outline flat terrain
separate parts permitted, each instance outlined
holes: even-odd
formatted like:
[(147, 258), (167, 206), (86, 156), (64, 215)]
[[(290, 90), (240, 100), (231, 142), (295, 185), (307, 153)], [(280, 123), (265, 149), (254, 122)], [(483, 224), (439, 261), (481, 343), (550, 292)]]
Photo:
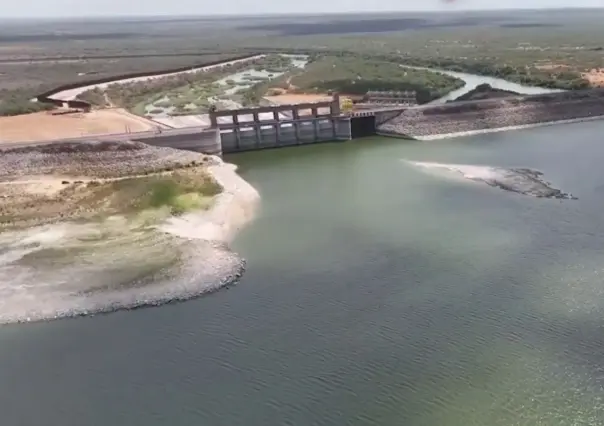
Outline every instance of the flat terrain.
[(323, 94), (331, 91), (341, 93), (363, 95), (372, 90), (401, 91), (416, 91), (416, 101), (421, 104), (438, 98), (454, 90), (464, 86), (464, 82), (459, 79), (443, 74), (421, 69), (410, 69), (401, 67), (402, 61), (395, 58), (383, 59), (349, 54), (345, 56), (328, 55), (317, 57), (301, 71), (292, 76), (290, 83), (298, 92)]
[(583, 74), (583, 77), (589, 81), (592, 86), (597, 87), (604, 87), (604, 68), (597, 68), (599, 69), (594, 69), (589, 72)]
[(152, 129), (158, 125), (141, 117), (135, 116), (121, 109), (106, 109), (84, 113), (79, 113), (60, 115), (54, 115), (44, 112), (7, 117), (0, 117), (0, 142), (15, 142), (38, 141), (109, 134), (146, 131)]
[[(357, 58), (401, 61), (409, 65), (441, 68), (499, 77), (519, 83), (561, 89), (576, 89), (601, 84), (602, 78), (589, 72), (594, 69), (604, 69), (604, 9), (562, 9), (556, 10), (515, 10), (471, 12), (344, 14), (316, 16), (263, 16), (240, 18), (174, 17), (75, 21), (3, 21), (0, 25), (0, 116), (38, 111), (42, 106), (28, 101), (35, 95), (63, 84), (126, 74), (195, 66), (221, 56), (275, 50), (337, 56), (345, 53)], [(199, 105), (192, 101), (186, 106), (204, 108), (205, 93), (199, 90)], [(257, 93), (250, 91), (243, 103), (252, 104), (258, 100)]]
[(332, 101), (332, 95), (322, 94), (280, 94), (282, 95), (268, 96), (263, 97), (270, 102), (276, 104), (282, 105), (291, 104), (296, 104), (314, 102)]
[(153, 147), (140, 143), (133, 142), (71, 143), (67, 142), (43, 146), (7, 149), (0, 152), (0, 196), (3, 200), (0, 210), (0, 228), (54, 222), (68, 217), (91, 218), (103, 211), (109, 215), (137, 213), (147, 210), (168, 207), (172, 213), (182, 213), (190, 207), (207, 207), (212, 197), (220, 192), (220, 187), (207, 172), (206, 165), (212, 160), (197, 153)]

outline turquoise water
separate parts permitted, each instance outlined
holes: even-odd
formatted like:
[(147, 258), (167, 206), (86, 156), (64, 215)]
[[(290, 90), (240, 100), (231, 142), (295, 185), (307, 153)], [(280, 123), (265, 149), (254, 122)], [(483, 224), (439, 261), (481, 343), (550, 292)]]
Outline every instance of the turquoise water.
[[(231, 158), (262, 195), (262, 207), (256, 220), (242, 233), (233, 247), (248, 259), (248, 270), (238, 286), (186, 303), (80, 319), (0, 328), (0, 411), (5, 425), (71, 424), (76, 425), (369, 425), (439, 426), (506, 425), (604, 425), (604, 369), (603, 296), (604, 253), (602, 121), (430, 142), (419, 142), (380, 138), (242, 154)], [(423, 173), (405, 160), (510, 167), (528, 167), (543, 171), (548, 181), (578, 197), (577, 201), (536, 199), (476, 183)]]

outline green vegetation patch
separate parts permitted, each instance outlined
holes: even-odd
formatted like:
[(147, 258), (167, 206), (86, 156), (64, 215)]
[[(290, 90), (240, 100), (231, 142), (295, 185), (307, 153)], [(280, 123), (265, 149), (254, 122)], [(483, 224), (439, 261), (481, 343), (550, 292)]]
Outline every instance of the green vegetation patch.
[(291, 83), (301, 92), (324, 92), (332, 90), (343, 93), (354, 94), (363, 94), (372, 90), (389, 90), (399, 91), (412, 90), (416, 91), (418, 103), (425, 103), (438, 98), (455, 89), (463, 87), (464, 82), (456, 78), (432, 71), (403, 68), (397, 63), (384, 60), (360, 57), (340, 56), (325, 56), (318, 59), (309, 64), (302, 72), (291, 79)]
[(52, 110), (55, 105), (38, 102), (32, 102), (32, 98), (38, 93), (32, 90), (18, 90), (0, 90), (0, 116), (13, 116), (23, 114)]
[[(85, 86), (87, 81), (123, 76), (131, 73), (156, 72), (162, 70), (198, 66), (204, 63), (222, 60), (227, 61), (242, 54), (233, 51), (220, 53), (207, 54), (196, 48), (196, 55), (173, 56), (174, 48), (170, 49), (168, 56), (160, 57), (152, 54), (148, 57), (127, 55), (111, 60), (101, 57), (94, 59), (88, 58), (93, 50), (101, 55), (108, 54), (109, 47), (100, 40), (95, 40), (101, 44), (67, 46), (60, 42), (53, 46), (44, 43), (44, 46), (29, 45), (26, 49), (0, 55), (0, 60), (14, 58), (20, 61), (31, 55), (31, 61), (16, 62), (7, 66), (0, 62), (0, 116), (16, 115), (53, 109), (54, 105), (30, 101), (37, 96), (65, 84), (81, 83)], [(80, 94), (76, 98), (89, 102), (95, 106), (104, 107), (107, 101), (102, 92), (98, 90)], [(118, 48), (128, 52), (128, 47), (120, 43)], [(54, 60), (49, 60), (48, 55), (55, 56)]]
[(123, 179), (104, 183), (92, 191), (91, 197), (96, 199), (100, 195), (104, 200), (107, 193), (108, 204), (107, 211), (115, 213), (137, 213), (141, 211), (152, 209), (162, 209), (167, 208), (172, 215), (178, 215), (188, 211), (208, 208), (211, 204), (211, 199), (221, 191), (221, 187), (208, 175), (204, 172), (195, 169), (148, 176)]
[(0, 187), (0, 194), (5, 197), (4, 202), (0, 208), (0, 229), (37, 225), (64, 220), (101, 220), (114, 215), (123, 215), (136, 220), (143, 225), (154, 223), (170, 215), (179, 215), (189, 211), (207, 209), (212, 205), (213, 199), (222, 189), (203, 167), (191, 167), (171, 172), (112, 180), (95, 180), (87, 182), (66, 183), (65, 188), (54, 194), (41, 195), (29, 194), (9, 185)]
[(91, 105), (105, 107), (103, 106), (108, 106), (108, 102), (104, 91), (98, 87), (86, 91), (81, 93), (76, 96), (77, 99), (90, 103)]
[(270, 54), (263, 58), (261, 64), (257, 65), (254, 69), (258, 71), (266, 71), (271, 73), (275, 73), (284, 72), (293, 66), (292, 58), (276, 54)]

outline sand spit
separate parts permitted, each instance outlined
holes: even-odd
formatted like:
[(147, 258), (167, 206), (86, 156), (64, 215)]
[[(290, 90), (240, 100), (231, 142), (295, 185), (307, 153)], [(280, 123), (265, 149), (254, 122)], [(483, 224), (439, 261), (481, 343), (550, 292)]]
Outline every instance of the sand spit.
[[(452, 164), (447, 164), (428, 162), (417, 162), (409, 161), (408, 163), (427, 171), (438, 174), (446, 178), (453, 178), (460, 177), (464, 180), (469, 180), (482, 183), (508, 191), (540, 198), (569, 199), (577, 199), (571, 195), (553, 187), (551, 183), (544, 181), (542, 172), (526, 168), (507, 168), (484, 166)], [(445, 172), (441, 175), (437, 172)]]
[(0, 154), (0, 182), (13, 187), (16, 180), (28, 180), (27, 185), (34, 185), (39, 175), (52, 180), (55, 172), (61, 172), (61, 176), (77, 176), (122, 178), (129, 173), (156, 172), (167, 167), (182, 167), (191, 172), (190, 162), (195, 161), (223, 188), (209, 208), (198, 212), (194, 210), (179, 217), (164, 218), (165, 211), (156, 216), (146, 211), (133, 217), (114, 215), (100, 220), (58, 221), (46, 225), (15, 228), (0, 232), (0, 324), (46, 320), (157, 305), (190, 299), (235, 283), (244, 271), (245, 261), (227, 247), (236, 232), (252, 218), (260, 197), (255, 189), (236, 174), (236, 167), (217, 158), (194, 153), (131, 143), (121, 146), (117, 144), (93, 143), (83, 147), (70, 145), (21, 148)]

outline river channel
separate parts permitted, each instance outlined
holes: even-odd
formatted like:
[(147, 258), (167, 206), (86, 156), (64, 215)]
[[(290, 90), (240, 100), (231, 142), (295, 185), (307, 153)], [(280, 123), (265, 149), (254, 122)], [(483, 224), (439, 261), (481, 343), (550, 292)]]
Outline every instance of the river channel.
[(443, 103), (450, 100), (454, 100), (476, 88), (478, 85), (487, 84), (496, 89), (505, 90), (522, 94), (534, 94), (560, 92), (560, 89), (554, 89), (532, 86), (528, 86), (498, 78), (444, 70), (429, 69), (429, 70), (449, 75), (460, 79), (465, 82), (465, 86), (459, 89), (452, 91), (443, 97), (431, 102), (432, 103)]
[[(451, 92), (444, 96), (430, 103), (441, 103), (452, 100), (469, 92), (481, 84), (488, 84), (497, 89), (512, 91), (521, 94), (534, 94), (556, 92), (560, 89), (552, 89), (533, 86), (528, 86), (493, 77), (477, 75), (440, 69), (435, 69), (422, 67), (404, 66), (406, 68), (421, 69), (444, 74), (461, 79), (465, 82), (464, 86)], [(210, 70), (221, 66), (217, 65), (205, 66), (180, 72), (173, 72), (133, 78), (126, 78), (98, 84), (86, 85), (54, 94), (53, 98), (64, 100), (75, 99), (78, 94), (97, 88), (104, 89), (113, 84), (126, 84), (141, 81), (158, 79), (164, 77), (200, 72)], [(217, 81), (217, 83), (223, 85), (229, 80), (240, 82), (244, 79), (246, 72), (244, 71), (228, 75)], [(308, 55), (285, 55), (281, 56), (291, 57), (294, 67), (302, 68), (307, 64)], [(263, 71), (252, 71), (246, 73), (256, 77), (267, 77), (270, 73)], [(226, 62), (224, 64), (233, 64), (259, 58), (263, 55), (257, 55), (256, 57)], [(225, 92), (228, 96), (240, 88), (235, 87)], [(240, 107), (236, 103), (233, 107)], [(275, 77), (281, 74), (277, 73)]]

